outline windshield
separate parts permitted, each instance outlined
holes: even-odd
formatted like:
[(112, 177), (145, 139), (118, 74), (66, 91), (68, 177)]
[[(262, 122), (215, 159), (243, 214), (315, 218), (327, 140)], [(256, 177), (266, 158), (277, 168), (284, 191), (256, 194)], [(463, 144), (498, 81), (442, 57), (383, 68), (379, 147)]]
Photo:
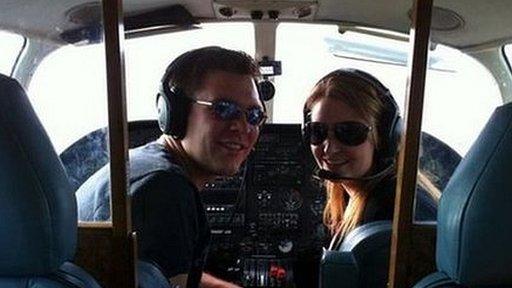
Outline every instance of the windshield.
[[(341, 68), (357, 68), (371, 73), (390, 89), (403, 114), (407, 75), (408, 71), (406, 66), (409, 47), (408, 42), (367, 35), (350, 31), (340, 34), (336, 25), (320, 25), (286, 23), (278, 25), (277, 34), (276, 60), (282, 60), (282, 75), (276, 77), (277, 92), (274, 98), (274, 110), (273, 119), (275, 123), (301, 123), (303, 103), (316, 82), (330, 71)], [(445, 142), (463, 156), (477, 136), (496, 106), (501, 104), (500, 92), (491, 74), (478, 62), (457, 50), (438, 44), (433, 51), (429, 51), (429, 68), (427, 72), (422, 129)]]
[[(339, 33), (337, 25), (324, 25), (283, 23), (278, 26), (276, 38), (276, 60), (282, 61), (282, 75), (275, 77), (276, 91), (273, 108), (273, 123), (301, 123), (303, 103), (317, 80), (330, 71), (343, 67), (357, 68), (373, 74), (390, 89), (403, 114), (406, 89), (408, 46), (407, 42), (351, 32)], [(84, 135), (99, 128), (107, 126), (107, 116), (104, 51), (104, 44), (82, 46), (68, 45), (58, 50), (45, 59), (37, 70), (29, 88), (29, 95), (58, 152), (63, 150)], [(500, 92), (494, 80), (485, 68), (472, 58), (454, 49), (439, 44), (429, 53), (429, 68), (427, 75), (424, 114), (422, 129), (440, 139), (461, 154), (465, 154), (496, 106), (501, 104)], [(252, 23), (203, 23), (199, 29), (131, 39), (126, 41), (125, 49), (128, 120), (156, 119), (154, 99), (165, 67), (180, 54), (191, 49), (211, 45), (216, 45), (245, 52), (251, 55), (255, 54), (254, 28)]]
[(5, 31), (0, 30), (0, 54), (2, 55), (0, 58), (0, 73), (6, 75), (10, 76), (14, 65), (23, 46), (24, 40), (22, 36)]
[[(47, 57), (37, 70), (29, 88), (29, 93), (32, 102), (56, 149), (59, 153), (83, 136), (99, 128), (107, 126), (107, 118), (105, 54), (104, 43), (94, 45), (78, 46), (69, 45), (59, 49)], [(201, 24), (200, 29), (131, 39), (125, 42), (125, 61), (128, 120), (156, 119), (155, 101), (160, 80), (168, 64), (179, 55), (189, 50), (205, 46), (216, 45), (242, 51), (254, 56), (254, 29), (252, 23), (227, 23), (225, 24)]]

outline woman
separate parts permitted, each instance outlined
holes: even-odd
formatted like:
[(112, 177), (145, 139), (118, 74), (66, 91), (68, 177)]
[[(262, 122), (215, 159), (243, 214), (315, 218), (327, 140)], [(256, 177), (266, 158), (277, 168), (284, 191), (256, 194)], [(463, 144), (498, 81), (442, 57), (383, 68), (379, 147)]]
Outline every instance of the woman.
[[(327, 195), (327, 202), (324, 211), (324, 221), (333, 236), (329, 249), (336, 249), (346, 234), (362, 224), (379, 220), (391, 220), (393, 216), (396, 180), (395, 160), (399, 138), (402, 132), (402, 128), (398, 108), (388, 89), (370, 74), (354, 69), (341, 69), (330, 73), (322, 78), (315, 86), (304, 107), (304, 137), (306, 142), (310, 144), (313, 155), (320, 169), (319, 176), (325, 180)], [(435, 220), (436, 203), (439, 198), (439, 191), (428, 189), (423, 191), (434, 191), (432, 197), (421, 197), (417, 209), (426, 219)], [(420, 176), (420, 182), (427, 182), (424, 177)]]

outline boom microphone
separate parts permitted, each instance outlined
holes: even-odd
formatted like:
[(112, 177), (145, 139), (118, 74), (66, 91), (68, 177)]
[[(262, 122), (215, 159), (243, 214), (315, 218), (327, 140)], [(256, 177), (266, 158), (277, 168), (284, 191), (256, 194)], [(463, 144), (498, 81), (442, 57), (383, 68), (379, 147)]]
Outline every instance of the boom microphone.
[(315, 174), (314, 176), (319, 179), (328, 180), (334, 182), (339, 182), (345, 180), (354, 180), (365, 181), (372, 180), (380, 178), (390, 172), (390, 170), (394, 169), (395, 165), (394, 166), (394, 161), (387, 161), (385, 162), (390, 162), (385, 168), (376, 173), (365, 176), (359, 177), (349, 177), (340, 175), (334, 172), (323, 169), (319, 169)]

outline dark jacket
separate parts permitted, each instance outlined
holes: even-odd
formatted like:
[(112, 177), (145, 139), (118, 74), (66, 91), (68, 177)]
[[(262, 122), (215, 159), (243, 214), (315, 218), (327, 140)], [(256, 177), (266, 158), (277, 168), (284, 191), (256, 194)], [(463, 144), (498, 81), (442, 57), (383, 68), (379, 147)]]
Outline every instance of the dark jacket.
[[(396, 177), (389, 177), (384, 179), (370, 192), (368, 201), (366, 205), (361, 224), (382, 220), (392, 220), (393, 218), (396, 183)], [(436, 221), (437, 213), (437, 205), (436, 201), (432, 199), (426, 190), (418, 186), (416, 190), (416, 197), (414, 215), (414, 219), (417, 221)]]

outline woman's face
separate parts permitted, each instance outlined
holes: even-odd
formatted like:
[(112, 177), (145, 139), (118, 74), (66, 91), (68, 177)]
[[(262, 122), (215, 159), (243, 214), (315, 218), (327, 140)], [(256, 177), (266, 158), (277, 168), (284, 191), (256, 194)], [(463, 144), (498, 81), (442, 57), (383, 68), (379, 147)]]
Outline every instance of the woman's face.
[[(335, 136), (333, 124), (341, 122), (358, 122), (370, 126), (354, 109), (340, 100), (327, 97), (324, 97), (312, 106), (311, 115), (311, 119), (313, 123), (317, 122), (327, 124), (329, 128), (326, 139), (317, 145), (311, 145), (312, 152), (320, 168), (337, 174), (343, 177), (358, 178), (367, 174), (372, 167), (375, 147), (370, 138), (370, 133), (367, 133), (367, 137), (360, 144), (353, 146), (344, 144)], [(339, 136), (343, 137), (343, 133)]]

